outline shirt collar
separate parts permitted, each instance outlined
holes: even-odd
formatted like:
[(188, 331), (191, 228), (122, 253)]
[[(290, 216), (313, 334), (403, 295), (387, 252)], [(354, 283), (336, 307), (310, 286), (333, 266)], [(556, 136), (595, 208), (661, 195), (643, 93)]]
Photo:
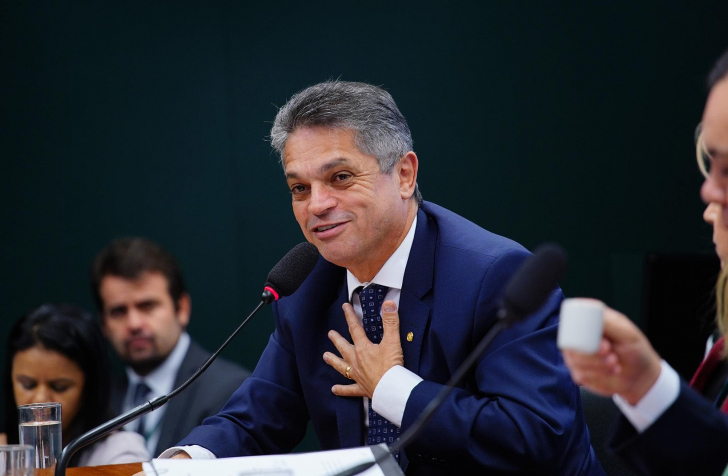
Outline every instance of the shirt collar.
[(388, 259), (370, 282), (360, 282), (347, 268), (347, 280), (349, 301), (351, 301), (352, 294), (357, 288), (361, 286), (365, 287), (372, 283), (374, 283), (392, 288), (401, 290), (404, 276), (415, 233), (417, 220), (417, 214), (414, 219), (407, 234), (402, 242), (392, 255)]
[(129, 389), (133, 388), (139, 382), (143, 380), (149, 387), (154, 396), (160, 396), (169, 393), (173, 388), (175, 378), (189, 348), (191, 338), (188, 333), (182, 332), (175, 347), (164, 362), (147, 375), (142, 378), (127, 365), (126, 371), (129, 382)]

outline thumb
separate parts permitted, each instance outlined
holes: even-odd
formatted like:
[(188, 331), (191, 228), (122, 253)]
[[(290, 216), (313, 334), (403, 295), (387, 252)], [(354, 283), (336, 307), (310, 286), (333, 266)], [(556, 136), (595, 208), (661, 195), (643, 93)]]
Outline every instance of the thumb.
[(382, 322), (384, 338), (389, 334), (399, 335), (399, 318), (396, 305), (392, 300), (386, 300), (382, 306)]

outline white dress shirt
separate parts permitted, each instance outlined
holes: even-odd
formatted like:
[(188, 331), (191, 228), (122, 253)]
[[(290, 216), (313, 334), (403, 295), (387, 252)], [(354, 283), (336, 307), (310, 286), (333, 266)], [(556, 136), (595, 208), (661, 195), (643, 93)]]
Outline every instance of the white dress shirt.
[[(123, 405), (123, 411), (127, 411), (134, 407), (133, 402), (135, 388), (141, 380), (152, 390), (146, 400), (149, 400), (172, 392), (175, 379), (190, 345), (190, 336), (184, 331), (172, 351), (164, 362), (143, 378), (127, 366), (126, 371), (129, 383)], [(145, 436), (147, 450), (152, 457), (161, 434), (161, 423), (167, 406), (165, 405), (143, 416), (145, 424)], [(135, 432), (138, 428), (141, 418), (126, 425), (124, 429)]]
[(643, 432), (659, 418), (675, 401), (678, 398), (680, 390), (680, 380), (676, 371), (663, 360), (661, 363), (661, 370), (657, 380), (650, 389), (636, 405), (632, 406), (628, 402), (618, 395), (613, 395), (613, 400), (619, 409), (639, 433)]

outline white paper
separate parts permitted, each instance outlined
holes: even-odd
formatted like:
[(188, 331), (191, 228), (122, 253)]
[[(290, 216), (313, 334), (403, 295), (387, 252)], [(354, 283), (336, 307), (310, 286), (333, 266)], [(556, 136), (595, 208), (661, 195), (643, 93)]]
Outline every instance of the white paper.
[[(319, 476), (332, 475), (339, 471), (350, 468), (362, 463), (374, 461), (374, 456), (370, 448), (366, 447), (317, 452), (293, 454), (224, 458), (207, 460), (165, 459), (153, 459), (153, 466), (148, 462), (143, 463), (143, 468), (147, 476), (154, 476), (155, 472), (160, 476), (250, 476), (254, 475), (275, 476)], [(385, 476), (379, 466), (374, 466), (359, 474), (363, 476)]]

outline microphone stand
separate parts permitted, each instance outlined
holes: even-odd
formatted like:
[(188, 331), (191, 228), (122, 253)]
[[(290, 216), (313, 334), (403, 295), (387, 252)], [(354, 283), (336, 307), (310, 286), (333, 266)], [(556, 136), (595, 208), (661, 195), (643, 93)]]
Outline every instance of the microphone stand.
[(92, 429), (71, 441), (63, 450), (55, 468), (54, 476), (65, 476), (66, 470), (71, 459), (77, 451), (144, 415), (161, 407), (169, 400), (187, 388), (203, 372), (210, 366), (219, 354), (259, 310), (263, 306), (277, 299), (270, 290), (266, 289), (262, 294), (261, 301), (257, 306), (241, 324), (227, 339), (190, 378), (179, 387), (168, 394), (159, 397), (140, 405), (117, 417)]

